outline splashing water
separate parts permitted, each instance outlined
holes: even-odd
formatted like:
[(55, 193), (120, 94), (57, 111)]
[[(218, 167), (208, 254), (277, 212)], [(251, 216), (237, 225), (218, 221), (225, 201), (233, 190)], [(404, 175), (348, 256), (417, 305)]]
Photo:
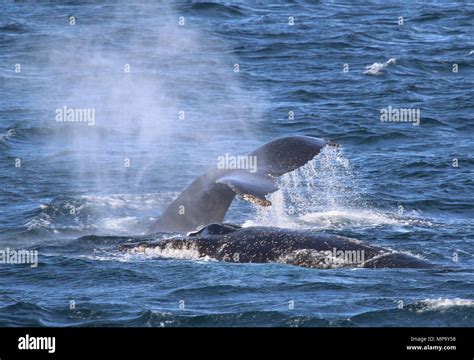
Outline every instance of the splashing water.
[(268, 207), (254, 206), (255, 219), (246, 222), (243, 226), (253, 226), (258, 225), (291, 228), (299, 228), (342, 229), (348, 227), (375, 227), (385, 225), (394, 225), (403, 226), (420, 223), (419, 219), (404, 218), (391, 213), (384, 213), (375, 209), (371, 209), (361, 196), (362, 192), (348, 159), (344, 155), (341, 147), (325, 147), (318, 156), (304, 166), (292, 172), (286, 174), (279, 179), (279, 190), (268, 197), (272, 204)]
[(302, 167), (281, 177), (279, 181), (280, 190), (272, 194), (269, 198), (272, 203), (271, 207), (253, 207), (257, 217), (251, 224), (272, 226), (291, 227), (301, 226), (301, 221), (311, 222), (311, 215), (315, 213), (321, 214), (330, 211), (344, 213), (349, 209), (365, 207), (360, 196), (360, 191), (348, 160), (344, 155), (340, 147), (326, 147), (321, 151), (320, 155)]

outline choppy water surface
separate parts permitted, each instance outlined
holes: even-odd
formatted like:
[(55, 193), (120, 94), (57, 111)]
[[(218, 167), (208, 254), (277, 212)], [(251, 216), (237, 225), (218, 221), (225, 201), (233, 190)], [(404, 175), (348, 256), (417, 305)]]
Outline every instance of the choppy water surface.
[[(55, 4), (5, 1), (0, 6), (0, 182), (0, 248), (26, 249), (39, 251), (39, 266), (0, 265), (0, 326), (69, 326), (472, 326), (474, 322), (473, 251), (473, 165), (474, 5), (464, 2), (368, 2), (296, 1), (272, 5), (256, 2), (198, 2), (127, 4), (116, 2)], [(143, 232), (175, 196), (222, 153), (242, 154), (271, 139), (293, 133), (328, 138), (342, 145), (339, 150), (325, 151), (309, 165), (279, 179), (282, 190), (272, 195), (273, 207), (260, 210), (236, 199), (225, 220), (245, 226), (262, 225), (309, 229), (344, 235), (421, 256), (441, 266), (433, 270), (313, 270), (278, 264), (234, 264), (184, 259), (179, 252), (168, 259), (119, 253), (116, 248), (119, 243), (141, 239)], [(421, 124), (380, 122), (380, 111), (389, 107), (420, 109)], [(56, 122), (56, 108), (94, 108), (95, 123)]]

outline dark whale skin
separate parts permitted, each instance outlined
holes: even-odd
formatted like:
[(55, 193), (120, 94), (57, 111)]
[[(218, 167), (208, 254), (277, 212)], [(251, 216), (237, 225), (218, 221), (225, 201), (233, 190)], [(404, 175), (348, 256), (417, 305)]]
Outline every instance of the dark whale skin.
[[(357, 240), (345, 237), (329, 234), (272, 227), (252, 227), (242, 228), (237, 226), (225, 224), (211, 224), (198, 231), (185, 236), (173, 237), (155, 241), (119, 245), (119, 251), (146, 251), (146, 249), (171, 250), (193, 250), (198, 253), (200, 257), (207, 257), (220, 261), (240, 263), (282, 263), (311, 268), (328, 268), (351, 267), (374, 268), (433, 268), (432, 264), (417, 257), (376, 246)], [(353, 257), (344, 261), (333, 261), (334, 257), (323, 256), (334, 253), (341, 250), (345, 254), (364, 254), (355, 261)]]

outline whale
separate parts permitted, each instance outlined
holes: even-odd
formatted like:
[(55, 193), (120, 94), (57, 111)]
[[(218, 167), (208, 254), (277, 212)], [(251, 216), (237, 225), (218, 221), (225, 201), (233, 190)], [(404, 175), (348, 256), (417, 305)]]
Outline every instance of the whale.
[(254, 159), (257, 166), (253, 169), (238, 168), (231, 169), (221, 168), (214, 166), (196, 179), (186, 188), (180, 194), (151, 225), (147, 230), (148, 234), (159, 232), (172, 232), (185, 234), (212, 223), (222, 223), (229, 207), (236, 196), (244, 200), (260, 206), (271, 206), (271, 201), (267, 200), (268, 195), (278, 190), (277, 178), (302, 166), (319, 154), (322, 148), (326, 146), (336, 146), (338, 145), (328, 140), (301, 135), (284, 137), (273, 140), (259, 147), (248, 154), (249, 158)]
[(177, 235), (157, 240), (121, 244), (118, 248), (121, 252), (150, 254), (162, 257), (169, 257), (173, 253), (180, 258), (205, 259), (236, 263), (278, 263), (316, 269), (352, 268), (405, 268), (428, 269), (434, 266), (429, 262), (410, 254), (381, 247), (347, 237), (305, 230), (298, 230), (261, 226), (241, 227), (237, 225), (221, 223), (209, 224), (194, 232), (184, 235)]

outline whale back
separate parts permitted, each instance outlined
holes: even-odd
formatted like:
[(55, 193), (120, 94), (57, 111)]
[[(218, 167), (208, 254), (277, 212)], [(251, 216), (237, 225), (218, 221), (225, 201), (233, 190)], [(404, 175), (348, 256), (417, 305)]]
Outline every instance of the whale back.
[(241, 263), (268, 263), (272, 262), (311, 268), (325, 269), (334, 268), (408, 268), (429, 269), (435, 266), (424, 260), (408, 254), (384, 248), (365, 242), (337, 235), (271, 227), (251, 227), (243, 228), (228, 224), (210, 224), (187, 236), (173, 237), (161, 240), (136, 244), (121, 244), (120, 249), (125, 251), (149, 248), (193, 251), (195, 258), (209, 258), (221, 261)]

